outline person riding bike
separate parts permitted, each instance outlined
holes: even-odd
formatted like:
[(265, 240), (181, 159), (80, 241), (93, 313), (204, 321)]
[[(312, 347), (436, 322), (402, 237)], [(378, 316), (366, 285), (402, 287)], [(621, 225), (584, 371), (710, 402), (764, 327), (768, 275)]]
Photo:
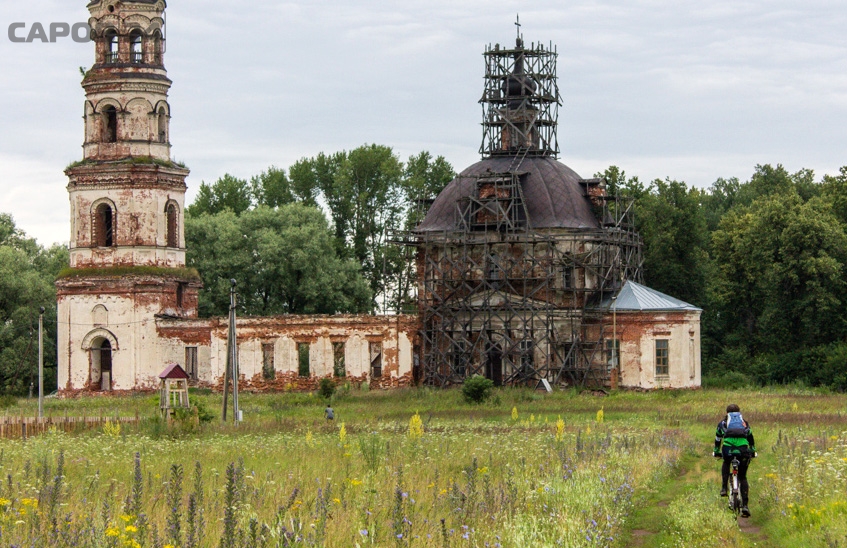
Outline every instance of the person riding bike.
[(741, 415), (739, 406), (735, 404), (729, 404), (726, 409), (727, 416), (717, 425), (713, 454), (714, 458), (723, 458), (722, 469), (722, 487), (720, 493), (720, 497), (725, 497), (729, 494), (727, 489), (732, 459), (737, 458), (739, 462), (738, 475), (742, 504), (741, 513), (742, 517), (750, 517), (748, 506), (749, 485), (747, 478), (748, 467), (751, 459), (757, 457), (756, 453), (754, 437), (749, 424)]

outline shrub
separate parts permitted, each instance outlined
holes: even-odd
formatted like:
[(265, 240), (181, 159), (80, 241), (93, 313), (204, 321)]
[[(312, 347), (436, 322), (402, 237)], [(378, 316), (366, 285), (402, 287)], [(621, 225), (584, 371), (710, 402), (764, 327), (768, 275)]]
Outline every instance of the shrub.
[(490, 397), (494, 385), (493, 381), (477, 374), (463, 381), (462, 392), (465, 400), (469, 403), (474, 403), (479, 404), (484, 402)]
[(336, 388), (333, 382), (330, 378), (321, 378), (319, 384), (319, 394), (323, 397), (327, 399), (331, 398), (335, 392)]

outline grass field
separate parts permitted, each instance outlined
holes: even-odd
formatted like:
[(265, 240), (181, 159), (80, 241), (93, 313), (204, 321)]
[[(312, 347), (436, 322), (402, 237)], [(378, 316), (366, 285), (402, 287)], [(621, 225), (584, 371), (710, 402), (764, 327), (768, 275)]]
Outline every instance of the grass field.
[[(99, 430), (75, 435), (53, 432), (26, 440), (0, 440), (0, 546), (172, 547), (395, 546), (470, 547), (581, 546), (847, 546), (847, 396), (802, 389), (767, 389), (743, 392), (709, 390), (644, 393), (615, 392), (605, 397), (572, 391), (547, 394), (515, 389), (500, 390), (484, 405), (463, 403), (460, 392), (412, 389), (392, 392), (341, 391), (333, 399), (336, 421), (323, 420), (324, 399), (307, 394), (240, 395), (245, 421), (237, 427), (219, 422), (221, 395), (192, 393), (192, 399), (216, 418), (200, 425), (190, 418), (169, 426), (157, 419), (158, 396), (48, 399), (44, 411), (51, 415), (142, 416), (141, 425), (128, 428), (110, 424)], [(737, 402), (753, 426), (760, 457), (750, 466), (752, 519), (735, 522), (719, 497), (719, 463), (710, 457), (714, 428), (726, 403)], [(21, 399), (0, 413), (34, 415), (35, 401)]]

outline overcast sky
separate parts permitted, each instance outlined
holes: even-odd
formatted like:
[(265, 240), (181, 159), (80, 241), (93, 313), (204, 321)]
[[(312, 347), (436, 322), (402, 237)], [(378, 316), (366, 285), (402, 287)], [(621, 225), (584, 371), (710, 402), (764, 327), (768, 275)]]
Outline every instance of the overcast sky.
[[(613, 164), (644, 180), (669, 177), (706, 188), (719, 177), (749, 178), (756, 164), (781, 163), (791, 171), (812, 168), (819, 177), (847, 164), (847, 4), (842, 0), (583, 0), (522, 2), (507, 0), (340, 0), (276, 1), (170, 0), (168, 10), (166, 67), (174, 83), (171, 91), (173, 156), (190, 167), (188, 202), (192, 200), (201, 181), (211, 182), (226, 172), (246, 179), (272, 165), (286, 167), (301, 157), (377, 143), (392, 146), (402, 160), (424, 149), (447, 158), (458, 171), (479, 159), (483, 49), (487, 43), (514, 44), (515, 16), (519, 11), (525, 41), (551, 42), (559, 48), (559, 83), (563, 101), (559, 122), (560, 160), (587, 178)], [(3, 114), (0, 138), (0, 212), (12, 213), (19, 227), (44, 244), (69, 240), (69, 208), (63, 168), (82, 155), (84, 97), (79, 68), (93, 65), (93, 45), (62, 39), (56, 43), (11, 44), (6, 33), (11, 22), (86, 22), (86, 0), (3, 0), (0, 4), (0, 99)]]

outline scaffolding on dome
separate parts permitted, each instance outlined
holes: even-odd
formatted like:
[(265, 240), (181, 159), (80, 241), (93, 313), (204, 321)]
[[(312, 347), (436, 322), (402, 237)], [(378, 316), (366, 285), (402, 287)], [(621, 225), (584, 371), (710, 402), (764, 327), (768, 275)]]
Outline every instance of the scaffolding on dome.
[(470, 190), (455, 202), (447, 223), (435, 229), (421, 226), (400, 238), (400, 242), (416, 250), (417, 299), (422, 328), (417, 381), (432, 386), (458, 385), (476, 373), (493, 380), (496, 385), (539, 386), (542, 380), (561, 386), (602, 386), (608, 382), (612, 361), (606, 347), (609, 335), (603, 321), (608, 311), (598, 307), (602, 300), (614, 294), (627, 280), (642, 281), (641, 240), (634, 227), (632, 200), (605, 195), (605, 181), (595, 179), (578, 181), (583, 190), (579, 199), (590, 200), (594, 226), (586, 228), (542, 227), (532, 219), (524, 192), (528, 177), (544, 158), (558, 155), (556, 132), (559, 100), (554, 49), (534, 44), (527, 50), (519, 36), (515, 49), (485, 48), (486, 74), (483, 98), (483, 128), (482, 155), (509, 167), (469, 176), (460, 176), (452, 184)]

